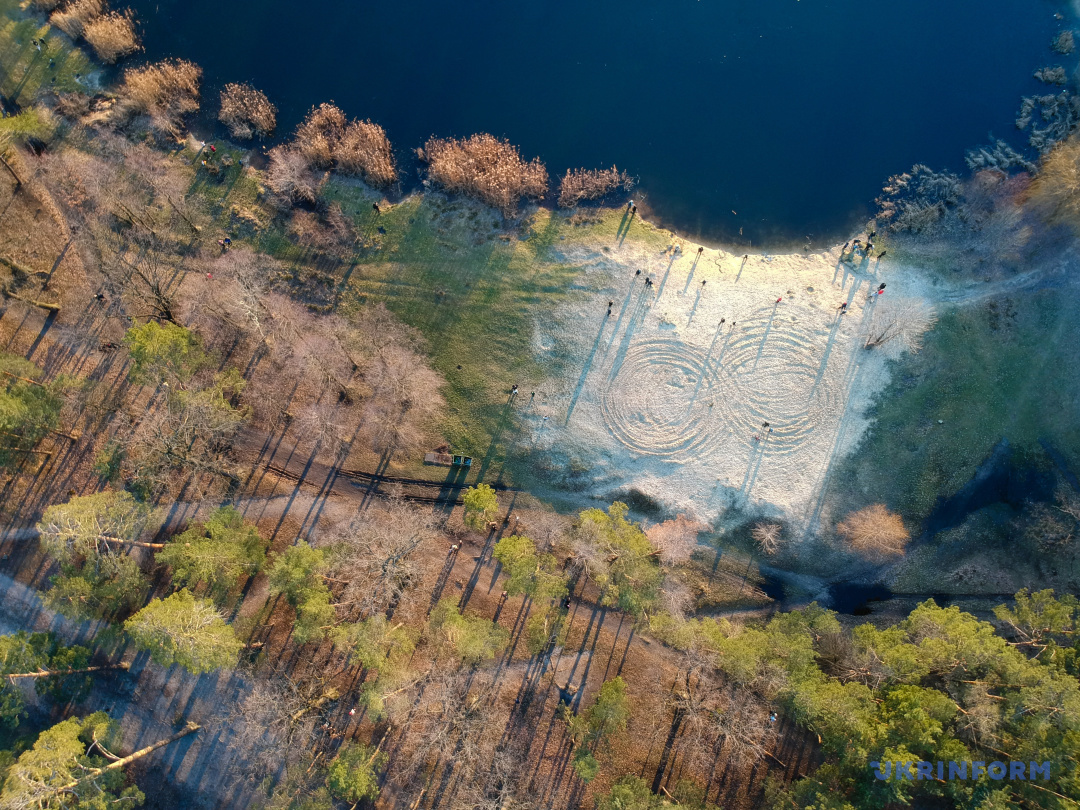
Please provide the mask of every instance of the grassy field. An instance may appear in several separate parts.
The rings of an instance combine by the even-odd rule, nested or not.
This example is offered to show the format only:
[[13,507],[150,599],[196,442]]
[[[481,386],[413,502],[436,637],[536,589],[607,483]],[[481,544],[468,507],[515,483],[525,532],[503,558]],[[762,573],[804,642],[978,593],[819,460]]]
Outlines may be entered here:
[[[21,106],[31,103],[43,91],[87,91],[88,85],[85,81],[97,67],[80,49],[72,47],[70,39],[46,23],[39,16],[23,17],[18,0],[0,0],[0,91],[7,100]],[[45,38],[47,45],[45,51],[39,52],[30,40]]]
[[1080,462],[1080,427],[1076,422],[1076,404],[1080,399],[1080,364],[1076,356],[1080,332],[1068,298],[1059,291],[1046,290],[999,299],[945,312],[920,354],[905,357],[895,365],[891,384],[878,399],[872,413],[877,420],[863,444],[831,482],[836,495],[858,489],[867,501],[884,501],[914,524],[928,516],[939,496],[950,496],[966,483],[997,442],[1005,437],[1019,453],[1041,454],[1039,439],[1047,440],[1063,454],[1075,472]]

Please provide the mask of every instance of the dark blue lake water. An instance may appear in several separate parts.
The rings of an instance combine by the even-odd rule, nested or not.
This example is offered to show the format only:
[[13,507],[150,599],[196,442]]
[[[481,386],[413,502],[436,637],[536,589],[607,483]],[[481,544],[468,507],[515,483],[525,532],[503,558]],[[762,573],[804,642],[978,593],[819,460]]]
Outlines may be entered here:
[[885,178],[918,162],[960,170],[965,149],[986,142],[989,133],[1023,145],[1013,123],[1021,95],[1048,91],[1031,76],[1033,69],[1063,62],[1048,46],[1062,25],[1050,0],[904,0],[892,4],[861,0],[549,0],[527,3],[336,0],[134,0],[149,58],[180,55],[205,68],[206,96],[216,112],[216,89],[228,81],[251,81],[281,108],[279,132],[287,135],[313,104],[333,99],[350,115],[381,122],[404,161],[427,136],[491,131],[520,145],[527,158],[539,154],[555,179],[569,167],[620,166],[639,177],[653,216],[683,233],[717,239],[751,239],[756,244],[811,238],[819,246],[864,219]]

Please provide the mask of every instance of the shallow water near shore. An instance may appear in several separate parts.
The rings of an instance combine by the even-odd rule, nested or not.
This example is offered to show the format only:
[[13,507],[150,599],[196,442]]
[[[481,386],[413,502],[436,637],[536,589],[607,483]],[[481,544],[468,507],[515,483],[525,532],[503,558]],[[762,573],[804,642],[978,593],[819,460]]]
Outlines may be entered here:
[[754,245],[841,239],[864,219],[885,178],[918,162],[960,170],[965,149],[987,142],[990,132],[1022,147],[1025,136],[1013,126],[1021,95],[1057,91],[1031,78],[1036,68],[1073,62],[1050,51],[1051,37],[1067,23],[1055,18],[1056,4],[1026,0],[990,0],[977,6],[914,0],[897,5],[838,0],[760,0],[754,3],[682,0],[661,4],[640,0],[519,4],[438,3],[422,0],[383,3],[316,0],[301,4],[270,0],[136,0],[132,4],[142,22],[147,59],[175,56],[194,60],[205,69],[207,107],[216,112],[216,91],[228,81],[251,81],[281,107],[279,134],[287,136],[311,105],[332,99],[350,115],[381,122],[405,164],[405,185],[418,182],[411,151],[429,137],[491,131],[520,145],[525,156],[541,156],[555,180],[568,168],[618,165],[640,178],[652,217],[690,236]]

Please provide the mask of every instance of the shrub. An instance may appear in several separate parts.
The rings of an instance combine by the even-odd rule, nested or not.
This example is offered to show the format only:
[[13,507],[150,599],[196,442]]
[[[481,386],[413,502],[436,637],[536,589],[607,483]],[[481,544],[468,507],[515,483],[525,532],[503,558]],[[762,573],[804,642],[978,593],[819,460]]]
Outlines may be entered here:
[[862,554],[873,557],[902,555],[910,538],[899,515],[890,512],[881,504],[874,504],[863,509],[849,514],[837,527],[838,533],[845,538],[854,550]]
[[85,27],[94,20],[102,15],[104,11],[104,0],[73,0],[75,1],[54,12],[50,17],[50,23],[74,39],[83,35]]
[[333,156],[341,172],[360,176],[369,184],[376,187],[384,187],[392,184],[397,178],[391,146],[384,129],[369,120],[364,121],[352,121],[346,126],[333,150]]
[[1056,145],[1043,159],[1038,173],[1030,189],[1030,196],[1037,210],[1052,221],[1068,223],[1074,227],[1080,226],[1080,139],[1074,136]]
[[513,216],[520,200],[525,197],[540,199],[547,193],[549,173],[537,157],[529,162],[523,160],[516,147],[489,134],[481,133],[465,139],[448,139],[430,138],[420,152],[420,157],[428,163],[428,177],[448,190],[472,196],[498,209],[506,216]]
[[335,151],[343,136],[347,120],[342,110],[331,103],[324,103],[312,109],[296,131],[294,147],[297,151],[306,158],[311,165],[320,168],[330,168],[333,164]]
[[560,183],[560,191],[558,201],[559,207],[572,208],[581,201],[598,199],[622,187],[628,192],[633,186],[635,181],[625,172],[621,172],[614,165],[611,169],[601,170],[568,170]]
[[225,124],[234,138],[249,139],[257,135],[264,137],[270,135],[276,127],[277,109],[262,92],[247,84],[230,83],[225,86],[220,95],[220,107],[219,120]]
[[202,71],[196,64],[183,60],[166,60],[139,68],[132,68],[125,71],[123,84],[119,90],[120,97],[119,114],[126,116],[145,115],[149,117],[150,126],[153,130],[176,136],[180,130],[183,116],[197,111],[199,107],[199,89]]
[[128,11],[123,13],[113,12],[98,17],[86,24],[83,31],[83,36],[101,60],[107,64],[113,64],[121,57],[139,50],[132,13]]
[[266,176],[267,184],[271,190],[289,202],[315,202],[318,188],[318,179],[312,171],[307,159],[297,148],[290,146],[278,146],[269,151],[269,163]]

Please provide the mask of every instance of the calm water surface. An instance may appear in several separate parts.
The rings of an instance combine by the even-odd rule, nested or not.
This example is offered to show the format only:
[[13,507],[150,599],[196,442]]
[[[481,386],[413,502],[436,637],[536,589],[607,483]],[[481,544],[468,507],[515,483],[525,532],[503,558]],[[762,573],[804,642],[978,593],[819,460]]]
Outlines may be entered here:
[[859,0],[544,0],[530,3],[334,0],[135,0],[149,59],[180,55],[205,68],[206,94],[216,112],[216,90],[228,81],[251,81],[280,106],[279,132],[287,135],[313,104],[332,99],[354,117],[371,118],[384,126],[412,177],[417,176],[410,152],[431,134],[461,136],[484,130],[508,137],[529,157],[539,154],[555,179],[569,167],[618,165],[639,177],[655,217],[684,233],[716,239],[748,239],[757,244],[812,238],[819,246],[865,217],[885,178],[918,162],[960,170],[965,149],[986,142],[989,132],[1023,146],[1013,123],[1021,95],[1047,91],[1030,76],[1035,68],[1062,62],[1048,47],[1061,25],[1049,0],[903,0],[892,4]]

